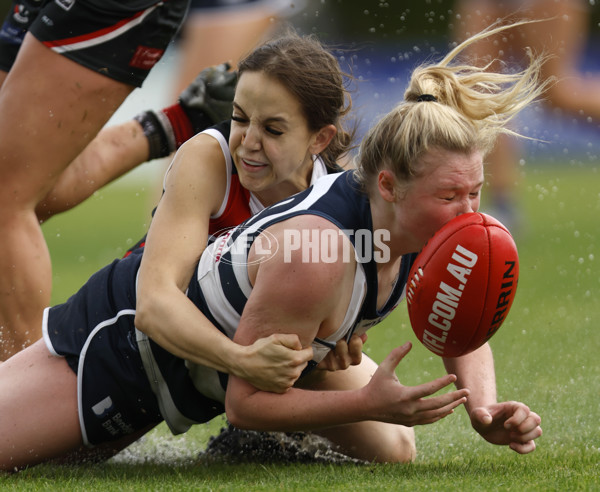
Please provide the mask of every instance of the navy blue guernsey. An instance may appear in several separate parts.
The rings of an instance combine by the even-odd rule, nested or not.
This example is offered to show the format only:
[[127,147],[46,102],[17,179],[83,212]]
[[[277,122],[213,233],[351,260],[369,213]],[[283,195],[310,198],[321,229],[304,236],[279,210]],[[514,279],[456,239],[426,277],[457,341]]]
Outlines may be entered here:
[[[196,277],[192,279],[187,294],[191,301],[229,338],[233,338],[245,305],[252,289],[247,275],[247,260],[250,249],[256,238],[272,225],[295,216],[309,214],[323,217],[343,231],[352,243],[357,264],[352,295],[344,321],[337,331],[325,340],[315,340],[312,346],[315,356],[312,366],[319,362],[334,345],[337,340],[350,338],[353,333],[361,334],[387,316],[403,299],[409,271],[417,253],[403,256],[397,280],[387,301],[381,309],[377,309],[377,263],[373,254],[357,254],[366,247],[374,252],[373,244],[358,244],[366,240],[372,241],[373,229],[369,199],[356,180],[353,170],[321,177],[308,189],[265,209],[212,243],[203,254],[198,267]],[[138,339],[146,370],[153,379],[164,417],[173,432],[185,432],[191,423],[206,421],[206,396],[214,401],[213,408],[217,413],[224,399],[227,375],[177,358],[138,332]],[[203,395],[190,396],[190,387]],[[202,402],[204,409],[196,406]]]
[[[316,191],[314,186],[260,212],[248,220],[228,237],[227,241],[230,245],[244,235],[251,236],[244,241],[248,246],[246,253],[255,238],[271,225],[298,215],[309,214],[321,216],[339,227],[342,231],[348,231],[348,237],[356,249],[357,236],[353,232],[367,230],[373,232],[370,206],[368,198],[355,178],[354,172],[348,171],[339,175],[330,175],[319,179]],[[398,281],[387,302],[381,310],[377,310],[377,297],[378,289],[376,263],[371,255],[357,257],[365,272],[367,287],[366,297],[356,325],[369,319],[374,325],[396,307],[401,298],[409,271],[417,254],[410,254],[402,263]],[[224,252],[219,267],[221,279],[226,281],[228,287],[225,294],[240,316],[247,298],[236,280],[235,268],[237,264],[233,250],[229,249]],[[360,235],[359,240],[366,236]],[[310,208],[305,208],[308,203]]]

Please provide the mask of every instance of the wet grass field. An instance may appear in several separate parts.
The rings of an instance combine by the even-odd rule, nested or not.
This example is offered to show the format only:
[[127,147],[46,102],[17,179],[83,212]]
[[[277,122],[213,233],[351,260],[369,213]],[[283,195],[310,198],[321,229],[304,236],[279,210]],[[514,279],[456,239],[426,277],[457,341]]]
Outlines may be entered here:
[[[491,341],[495,356],[499,398],[521,400],[541,415],[544,434],[538,441],[538,448],[532,455],[520,456],[511,451],[485,443],[471,428],[463,409],[438,423],[416,429],[419,456],[413,465],[360,465],[332,460],[321,464],[278,463],[260,458],[248,463],[232,462],[225,457],[198,456],[224,424],[223,418],[195,428],[186,435],[174,437],[162,426],[107,464],[69,468],[44,465],[12,475],[0,475],[0,487],[4,490],[457,490],[598,490],[600,486],[600,366],[597,361],[600,343],[600,165],[573,161],[562,164],[555,162],[550,165],[538,162],[523,166],[523,181],[520,188],[521,227],[514,231],[520,255],[521,271],[517,295],[510,316]],[[145,232],[152,207],[154,184],[124,180],[102,191],[77,209],[50,220],[44,227],[54,264],[54,303],[62,302],[95,271],[120,255]],[[409,386],[419,384],[443,374],[442,361],[418,344],[408,324],[405,304],[401,304],[396,313],[371,331],[365,351],[378,362],[395,346],[409,339],[415,347],[396,371],[401,381]]]

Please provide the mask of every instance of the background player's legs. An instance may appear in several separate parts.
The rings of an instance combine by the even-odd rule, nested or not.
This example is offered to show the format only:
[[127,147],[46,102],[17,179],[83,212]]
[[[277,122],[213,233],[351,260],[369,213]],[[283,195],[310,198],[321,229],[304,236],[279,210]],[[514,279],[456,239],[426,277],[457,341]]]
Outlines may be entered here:
[[[595,119],[600,118],[600,78],[598,74],[585,75],[581,73],[579,65],[588,36],[589,18],[589,6],[584,0],[528,0],[519,11],[517,3],[509,2],[504,4],[485,0],[458,0],[455,8],[461,19],[458,25],[457,37],[461,40],[488,26],[497,20],[512,16],[517,19],[526,18],[546,21],[521,26],[500,36],[489,38],[473,46],[470,53],[478,58],[489,61],[494,58],[507,59],[507,53],[523,60],[527,46],[537,53],[545,52],[551,56],[543,67],[543,78],[556,77],[557,82],[548,89],[545,100],[550,105],[575,115],[590,116]],[[515,186],[520,178],[518,166],[520,151],[511,137],[504,137],[498,141],[495,149],[487,158],[486,174],[490,188],[491,212],[512,229],[519,225],[519,213],[513,208],[517,196]]]
[[4,189],[0,196],[0,330],[0,359],[4,360],[41,336],[42,309],[50,303],[51,279],[50,257],[34,209],[53,186],[59,175],[87,145],[134,87],[109,78],[86,68],[50,50],[28,33],[20,50],[18,58],[0,90],[0,178]]
[[191,83],[202,69],[228,61],[235,68],[240,58],[255,48],[277,23],[273,9],[266,6],[262,8],[255,8],[250,11],[232,8],[226,9],[191,9],[189,14],[182,28],[182,36],[180,42],[180,58],[174,96],[176,97]]
[[37,204],[36,213],[39,222],[46,221],[54,215],[71,209],[91,196],[98,190],[148,160],[149,152],[148,142],[139,123],[133,119],[119,124],[105,126],[94,139],[60,175],[53,187],[43,200]]
[[588,75],[581,72],[580,64],[589,35],[589,7],[583,0],[565,0],[550,2],[538,0],[531,4],[530,18],[551,18],[546,22],[523,26],[525,34],[524,45],[532,47],[538,51],[542,49],[553,55],[544,65],[544,77],[556,76],[558,80],[556,84],[550,87],[546,95],[547,101],[554,106],[576,115],[581,112],[585,116],[591,116],[595,119],[600,118],[600,76],[597,72]]

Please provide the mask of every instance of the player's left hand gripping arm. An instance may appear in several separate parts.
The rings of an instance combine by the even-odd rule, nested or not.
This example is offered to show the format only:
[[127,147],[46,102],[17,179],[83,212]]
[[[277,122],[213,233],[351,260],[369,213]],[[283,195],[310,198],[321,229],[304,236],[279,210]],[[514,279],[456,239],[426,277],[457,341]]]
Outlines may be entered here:
[[535,449],[535,439],[541,436],[542,432],[540,425],[542,419],[523,403],[514,401],[502,402],[497,402],[495,377],[493,357],[488,343],[473,352],[461,357],[443,359],[447,372],[456,374],[458,378],[456,382],[457,387],[470,389],[471,393],[465,405],[467,409],[473,428],[485,439],[492,444],[507,445],[516,452],[523,454],[529,453]]

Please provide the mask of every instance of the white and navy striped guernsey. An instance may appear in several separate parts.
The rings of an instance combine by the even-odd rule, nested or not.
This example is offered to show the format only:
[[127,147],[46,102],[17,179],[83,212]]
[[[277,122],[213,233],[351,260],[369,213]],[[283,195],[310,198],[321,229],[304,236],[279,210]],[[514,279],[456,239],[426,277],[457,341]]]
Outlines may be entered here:
[[[187,295],[217,327],[229,337],[233,338],[246,302],[252,289],[247,274],[247,256],[256,237],[269,226],[301,214],[310,214],[324,217],[346,233],[356,250],[356,235],[352,231],[368,231],[373,232],[369,200],[355,179],[353,171],[323,176],[306,190],[265,209],[211,244],[203,254],[197,269],[197,274],[190,284]],[[138,340],[145,368],[160,402],[162,415],[174,433],[185,432],[193,423],[206,421],[205,411],[198,412],[197,404],[181,379],[186,379],[201,394],[215,401],[215,411],[224,400],[227,375],[178,359],[138,332]],[[358,259],[351,301],[342,324],[336,332],[325,340],[315,340],[313,347],[315,356],[311,368],[320,361],[338,340],[362,333],[386,317],[404,297],[408,273],[416,255],[412,254],[403,257],[397,281],[386,303],[381,310],[377,310],[377,277],[376,262],[372,255],[366,258],[356,255]]]

